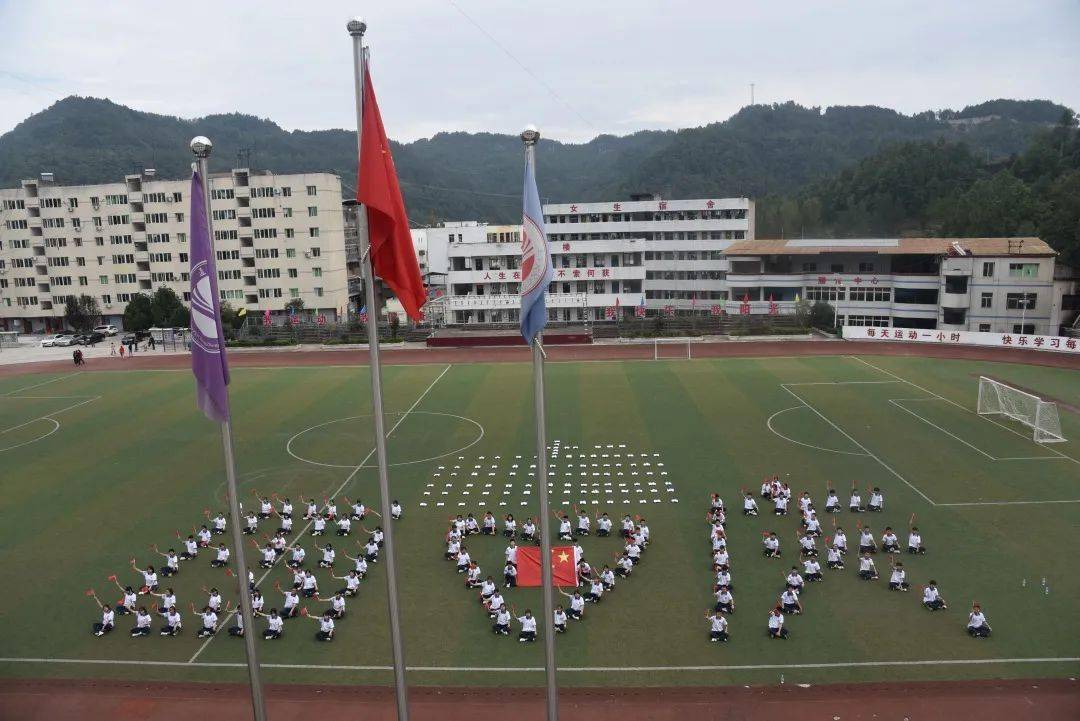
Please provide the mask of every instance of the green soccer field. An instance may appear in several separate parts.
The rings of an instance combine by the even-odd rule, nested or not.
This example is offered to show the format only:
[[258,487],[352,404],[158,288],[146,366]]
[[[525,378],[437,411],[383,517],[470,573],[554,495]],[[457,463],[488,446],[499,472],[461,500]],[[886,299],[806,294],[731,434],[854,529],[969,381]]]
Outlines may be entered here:
[[[1062,408],[1064,443],[1038,445],[1021,425],[973,413],[981,373],[1074,404],[1080,396],[1080,371],[939,359],[826,357],[639,362],[551,363],[547,369],[553,508],[586,501],[590,510],[645,515],[654,539],[639,568],[557,640],[562,682],[579,685],[665,685],[848,681],[1068,676],[1080,670],[1075,535],[1080,519],[1080,417]],[[143,371],[1,378],[0,394],[0,575],[7,580],[0,602],[0,674],[9,677],[109,677],[195,681],[244,680],[243,643],[222,633],[209,642],[197,641],[188,602],[204,603],[203,586],[218,586],[235,602],[235,584],[202,553],[170,581],[184,609],[184,636],[148,638],[129,639],[130,617],[118,617],[117,632],[99,639],[89,633],[99,613],[84,591],[92,587],[109,602],[118,596],[107,575],[138,586],[127,559],[158,565],[150,544],[166,549],[203,520],[203,510],[225,510],[220,434],[194,407],[192,378],[188,372]],[[460,512],[536,515],[530,366],[522,364],[399,365],[384,370],[392,486],[406,513],[396,526],[409,679],[416,684],[527,685],[543,683],[542,646],[493,635],[486,616],[442,552],[447,515]],[[368,368],[362,367],[236,369],[231,388],[239,474],[248,507],[254,490],[292,497],[342,495],[378,507],[372,443]],[[856,544],[856,521],[895,528],[903,541],[912,512],[930,553],[904,560],[913,589],[906,594],[887,591],[887,558],[877,557],[881,581],[861,582],[853,561],[804,593],[805,615],[789,618],[790,640],[768,640],[765,619],[795,558],[796,516],[743,518],[739,493],[775,473],[822,506],[828,481],[840,489],[846,508],[837,519]],[[283,639],[258,644],[270,682],[390,683],[384,564],[373,565],[332,644],[316,643],[310,620],[288,621]],[[705,512],[713,490],[726,500],[736,603],[729,644],[710,644],[703,614],[713,604]],[[885,490],[885,514],[847,513],[845,496],[852,482]],[[502,536],[469,541],[485,573],[502,578]],[[989,640],[971,640],[963,629],[972,599],[980,600],[994,631]],[[921,608],[918,587],[935,578],[951,608],[933,615]],[[269,607],[282,602],[273,582],[292,583],[281,565],[266,573],[256,568]],[[587,558],[602,564],[620,547],[616,538],[583,540]],[[759,539],[765,530],[777,530],[784,545],[783,561],[762,558]],[[508,592],[518,609],[541,607],[535,589]],[[326,538],[354,555],[359,531],[351,539]],[[310,567],[317,559],[313,539],[304,537]],[[318,571],[323,591],[341,585]]]

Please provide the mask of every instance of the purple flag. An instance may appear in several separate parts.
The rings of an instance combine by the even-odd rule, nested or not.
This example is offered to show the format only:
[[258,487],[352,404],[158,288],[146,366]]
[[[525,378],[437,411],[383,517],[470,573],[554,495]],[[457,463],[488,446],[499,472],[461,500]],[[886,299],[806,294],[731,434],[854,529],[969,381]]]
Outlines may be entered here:
[[190,253],[192,368],[196,380],[197,406],[212,420],[223,422],[229,418],[229,406],[227,390],[229,375],[219,308],[219,298],[215,258],[209,230],[203,185],[203,180],[196,170],[192,177],[190,196]]

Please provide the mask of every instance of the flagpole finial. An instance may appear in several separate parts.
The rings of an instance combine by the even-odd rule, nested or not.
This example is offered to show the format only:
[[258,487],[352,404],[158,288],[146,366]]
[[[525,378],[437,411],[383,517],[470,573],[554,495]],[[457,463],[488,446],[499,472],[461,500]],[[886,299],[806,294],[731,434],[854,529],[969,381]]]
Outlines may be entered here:
[[367,27],[366,21],[360,17],[353,17],[347,24],[347,29],[350,35],[355,36],[362,36],[365,34]]
[[540,132],[535,125],[530,124],[524,129],[520,135],[521,139],[526,146],[534,145],[540,140]]
[[195,136],[190,142],[190,147],[192,151],[197,158],[206,158],[210,156],[213,145],[209,138],[202,136]]

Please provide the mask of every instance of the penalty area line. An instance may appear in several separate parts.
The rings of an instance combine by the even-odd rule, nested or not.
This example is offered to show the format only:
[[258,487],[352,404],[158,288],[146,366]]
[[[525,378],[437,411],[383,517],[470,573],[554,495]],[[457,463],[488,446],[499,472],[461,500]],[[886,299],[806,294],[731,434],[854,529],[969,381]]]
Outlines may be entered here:
[[[941,665],[966,666],[1013,664],[1072,663],[1080,661],[1080,657],[1022,657],[1013,658],[859,661],[826,662],[812,663],[655,666],[562,666],[557,670],[568,673],[653,672],[695,672],[772,670],[793,669],[827,669],[881,667],[915,667]],[[47,658],[0,658],[1,663],[98,665],[149,666],[169,667],[246,668],[246,664],[238,662],[200,662],[195,664],[179,661]],[[406,671],[419,672],[539,673],[545,670],[541,667],[421,666],[410,666]],[[350,665],[262,663],[261,667],[269,669],[306,670],[393,671],[391,665]]]

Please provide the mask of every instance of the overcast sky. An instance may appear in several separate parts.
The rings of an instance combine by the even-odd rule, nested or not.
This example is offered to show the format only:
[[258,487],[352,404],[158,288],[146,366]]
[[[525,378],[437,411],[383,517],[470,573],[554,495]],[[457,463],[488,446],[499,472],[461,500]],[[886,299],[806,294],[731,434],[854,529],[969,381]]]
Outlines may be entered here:
[[373,77],[389,135],[407,141],[445,130],[515,132],[535,122],[548,137],[582,142],[600,133],[626,134],[640,129],[696,126],[727,118],[749,102],[751,82],[759,104],[791,100],[807,105],[874,104],[909,112],[965,105],[996,97],[1050,99],[1080,110],[1080,3],[1075,0],[976,1],[794,0],[726,3],[715,0],[550,0],[525,4],[508,0],[387,0],[347,3],[334,0],[208,2],[0,0],[0,133],[69,94],[105,97],[140,110],[189,117],[235,111],[270,118],[289,130],[354,127],[350,42],[344,27],[349,17],[360,12],[368,19]]

